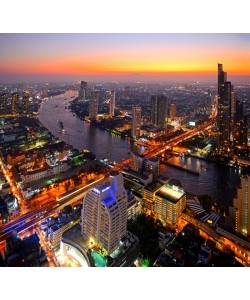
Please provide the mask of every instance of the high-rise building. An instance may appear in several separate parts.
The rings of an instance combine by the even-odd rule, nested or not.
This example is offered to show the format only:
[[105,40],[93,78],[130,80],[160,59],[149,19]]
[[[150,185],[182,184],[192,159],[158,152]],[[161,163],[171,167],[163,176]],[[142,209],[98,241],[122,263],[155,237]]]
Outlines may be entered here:
[[231,104],[232,100],[231,100],[233,89],[231,83],[232,82],[226,81],[227,75],[223,70],[223,68],[222,64],[218,64],[218,119],[217,119],[219,135],[219,144],[218,142],[219,151],[224,152],[228,151],[230,147],[231,122]]
[[176,116],[176,104],[172,103],[171,102],[170,109],[170,118],[175,118]]
[[133,170],[139,173],[142,173],[144,171],[145,161],[145,157],[143,157],[143,156],[138,153],[140,152],[131,152],[131,161],[132,159],[131,167]]
[[97,118],[98,114],[99,95],[99,93],[96,89],[96,91],[92,91],[91,94],[89,105],[89,117],[92,118]]
[[87,87],[87,82],[83,81],[81,81],[79,93],[79,98],[80,100],[84,100],[86,99]]
[[82,234],[87,239],[91,238],[107,251],[108,255],[114,252],[119,246],[120,240],[127,235],[127,212],[128,200],[126,191],[123,184],[123,178],[122,174],[115,171],[110,171],[110,181],[103,184],[100,184],[89,190],[86,194],[83,202],[82,217]]
[[27,115],[29,112],[29,93],[26,91],[23,92],[22,103],[20,109],[20,111],[19,112],[24,115]]
[[134,138],[138,138],[140,136],[141,126],[141,107],[133,106],[132,109],[132,121],[131,136]]
[[185,209],[186,205],[186,194],[182,188],[167,183],[161,188],[156,192],[155,197],[154,209],[156,214],[158,218],[167,223],[171,225],[176,225],[180,217],[183,210]]
[[115,91],[112,90],[110,94],[110,100],[109,113],[110,117],[113,117],[114,116],[115,106]]
[[249,238],[250,234],[250,176],[242,176],[241,179],[241,187],[237,189],[237,196],[234,200],[234,206],[233,204],[234,212],[235,216],[234,214],[235,231]]
[[167,97],[164,95],[152,95],[151,98],[151,120],[154,125],[162,128],[166,127],[167,117]]
[[12,94],[12,99],[11,104],[12,114],[17,114],[19,109],[19,94],[16,92]]
[[1,96],[0,105],[0,115],[5,115],[7,112],[7,107],[8,95],[7,93],[3,93]]

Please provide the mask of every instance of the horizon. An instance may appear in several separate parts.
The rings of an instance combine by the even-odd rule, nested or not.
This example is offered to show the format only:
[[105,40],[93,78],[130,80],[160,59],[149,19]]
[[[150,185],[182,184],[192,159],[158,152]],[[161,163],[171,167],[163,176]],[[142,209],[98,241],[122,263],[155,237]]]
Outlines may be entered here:
[[217,79],[217,64],[221,62],[228,75],[228,80],[249,83],[250,79],[250,34],[217,34],[165,33],[115,34],[105,33],[101,34],[93,33],[79,33],[65,34],[59,33],[55,34],[49,33],[21,34],[8,33],[0,35],[1,46],[0,53],[0,81],[14,81],[18,80],[29,81],[76,81],[80,80],[93,81],[109,81],[176,82],[191,82],[200,81],[210,83],[215,83]]

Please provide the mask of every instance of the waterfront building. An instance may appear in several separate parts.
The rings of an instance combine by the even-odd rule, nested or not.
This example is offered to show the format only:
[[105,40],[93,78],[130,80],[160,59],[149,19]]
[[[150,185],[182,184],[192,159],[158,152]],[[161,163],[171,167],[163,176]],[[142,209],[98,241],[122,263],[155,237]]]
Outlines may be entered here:
[[81,81],[79,93],[79,98],[80,100],[84,100],[86,99],[87,87],[87,82],[83,81]]
[[132,138],[136,139],[137,138],[140,136],[141,126],[141,107],[133,106],[132,109],[132,123],[131,134]]
[[218,116],[217,120],[219,136],[219,141],[218,145],[219,151],[223,153],[228,152],[229,149],[230,151],[230,144],[231,124],[231,112],[232,98],[233,88],[230,81],[227,81],[227,73],[223,71],[223,66],[222,64],[218,64]]
[[234,216],[233,217],[235,229],[235,231],[249,238],[250,234],[250,217],[249,219],[250,211],[250,176],[242,176],[241,179],[241,185],[237,190],[237,196],[238,197],[234,198],[233,207]]
[[176,104],[172,103],[171,102],[170,109],[170,118],[172,118],[172,119],[176,117]]
[[167,117],[167,106],[168,100],[167,96],[163,95],[152,95],[151,98],[151,120],[154,125],[160,127],[164,128],[166,127]]
[[97,91],[92,91],[91,94],[89,105],[89,117],[92,118],[97,118],[98,114],[99,97],[99,92]]
[[27,115],[29,112],[29,93],[26,91],[24,91],[23,94],[21,106],[19,112],[19,113],[23,115]]
[[126,191],[123,184],[123,178],[122,174],[112,170],[110,173],[110,183],[106,182],[98,185],[88,191],[84,197],[82,213],[82,234],[87,239],[93,238],[95,242],[106,250],[108,255],[115,251],[119,247],[119,243],[122,238],[126,236],[127,230],[127,210],[128,200]]
[[149,158],[145,160],[145,169],[148,173],[149,172],[153,174],[153,180],[156,180],[160,174],[160,158],[154,157],[156,158]]
[[151,214],[154,213],[155,209],[155,196],[159,189],[161,189],[164,185],[164,183],[157,181],[154,182],[143,189],[142,202],[142,210],[147,213]]
[[156,216],[164,222],[173,226],[175,226],[177,223],[182,213],[186,206],[186,194],[182,188],[167,183],[162,186],[155,194],[155,198],[154,209]]
[[16,92],[12,94],[11,106],[12,114],[17,114],[19,109],[19,94]]
[[7,113],[7,107],[8,95],[7,93],[3,93],[1,96],[0,105],[0,116],[6,115]]
[[137,172],[129,168],[123,168],[122,172],[124,179],[124,183],[125,187],[133,192],[137,197],[142,198],[143,188],[147,186],[151,183],[153,182],[153,174],[148,172],[143,174]]
[[110,98],[109,113],[110,117],[114,117],[115,107],[115,92],[113,89],[110,94]]
[[131,152],[131,156],[132,162],[131,166],[133,170],[139,173],[142,173],[144,171],[145,161],[145,157],[143,157],[143,156],[138,153],[140,152]]

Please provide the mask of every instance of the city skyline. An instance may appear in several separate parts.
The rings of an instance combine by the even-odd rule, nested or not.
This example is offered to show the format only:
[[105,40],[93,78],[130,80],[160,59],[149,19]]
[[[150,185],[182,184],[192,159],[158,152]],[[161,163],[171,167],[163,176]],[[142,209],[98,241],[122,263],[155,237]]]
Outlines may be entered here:
[[95,33],[45,34],[33,33],[27,34],[1,33],[0,38],[2,46],[0,52],[0,80],[64,80],[108,80],[141,81],[199,81],[216,82],[216,76],[215,65],[223,61],[227,68],[231,80],[238,82],[249,82],[250,74],[250,60],[248,55],[250,48],[250,35],[246,34],[212,33],[214,34],[168,33],[151,34],[145,33],[131,33],[125,34],[119,33],[113,34],[107,33],[101,34]]

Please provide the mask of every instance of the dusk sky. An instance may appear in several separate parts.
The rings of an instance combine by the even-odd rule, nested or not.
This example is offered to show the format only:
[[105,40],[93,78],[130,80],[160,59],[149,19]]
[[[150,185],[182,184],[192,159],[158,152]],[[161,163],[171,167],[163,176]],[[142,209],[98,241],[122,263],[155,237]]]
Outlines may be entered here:
[[153,81],[184,80],[217,81],[217,63],[222,63],[229,79],[234,78],[249,82],[250,74],[250,34],[189,34],[149,34],[145,33],[139,34],[92,34],[86,34],[12,34],[0,34],[0,80],[22,80],[26,79],[43,80],[59,79],[90,80],[126,80]]

